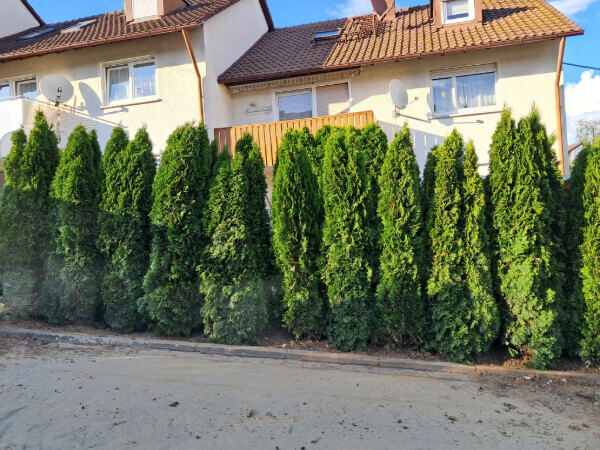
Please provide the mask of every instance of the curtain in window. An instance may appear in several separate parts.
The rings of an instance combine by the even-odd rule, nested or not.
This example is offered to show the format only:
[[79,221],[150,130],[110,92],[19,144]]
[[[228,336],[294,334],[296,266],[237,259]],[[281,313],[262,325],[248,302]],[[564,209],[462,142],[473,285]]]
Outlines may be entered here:
[[468,108],[495,105],[495,73],[485,73],[474,75],[460,76],[456,78],[457,92],[457,99],[459,108]]
[[122,68],[109,70],[108,74],[109,90],[109,102],[121,100],[128,98],[129,76],[129,70],[127,66]]
[[455,109],[453,102],[452,89],[452,78],[444,78],[440,79],[433,79],[434,112],[447,111],[451,111]]
[[155,63],[147,63],[134,66],[134,97],[142,97],[151,96],[156,94],[155,83]]

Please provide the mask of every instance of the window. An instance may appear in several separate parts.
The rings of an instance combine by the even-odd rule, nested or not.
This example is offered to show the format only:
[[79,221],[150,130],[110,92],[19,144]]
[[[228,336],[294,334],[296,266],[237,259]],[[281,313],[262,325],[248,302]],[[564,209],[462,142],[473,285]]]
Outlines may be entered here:
[[278,94],[279,119],[280,121],[300,119],[309,118],[313,117],[312,91],[296,91],[289,93],[282,93]]
[[34,99],[38,97],[37,83],[35,79],[30,79],[26,80],[17,81],[15,84],[16,95]]
[[349,113],[349,87],[348,83],[341,83],[332,85],[320,86],[316,88],[317,102],[317,117]]
[[95,19],[92,19],[88,20],[82,21],[61,31],[62,34],[75,32],[83,29],[88,26],[97,22],[99,20]]
[[319,33],[315,34],[315,40],[323,40],[332,39],[338,37],[340,34],[340,29],[335,29],[337,30],[333,30]]
[[151,60],[140,61],[106,67],[106,102],[109,104],[129,100],[147,97],[156,95],[155,66],[155,62]]
[[7,98],[11,96],[10,83],[6,82],[0,82],[0,98]]
[[474,0],[447,0],[442,2],[444,24],[450,24],[463,22],[471,20],[474,20]]
[[20,37],[19,40],[28,40],[43,36],[47,34],[51,33],[56,30],[53,28],[45,28],[47,29],[40,30],[30,33]]
[[133,20],[144,19],[154,17],[158,15],[158,4],[157,0],[132,0]]
[[492,106],[496,104],[496,94],[495,90],[496,80],[496,73],[495,66],[477,71],[465,71],[458,70],[444,74],[432,75],[432,85],[434,109],[434,113],[445,112],[451,112],[466,109]]

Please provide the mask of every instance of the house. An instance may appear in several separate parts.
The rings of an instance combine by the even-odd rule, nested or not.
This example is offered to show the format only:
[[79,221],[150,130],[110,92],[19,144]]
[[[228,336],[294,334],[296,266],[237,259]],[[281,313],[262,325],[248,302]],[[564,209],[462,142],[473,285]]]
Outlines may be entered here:
[[569,167],[572,168],[579,154],[584,147],[583,143],[579,142],[571,145],[568,148],[568,159]]
[[[581,29],[544,0],[432,0],[424,6],[397,9],[394,0],[372,0],[374,13],[361,16],[275,29],[265,0],[124,0],[124,10],[50,26],[41,23],[0,40],[0,98],[0,116],[11,115],[26,128],[30,107],[53,109],[62,141],[76,122],[97,128],[103,144],[114,126],[121,124],[129,133],[146,124],[158,152],[164,147],[167,136],[177,125],[192,120],[203,120],[222,146],[231,145],[246,130],[259,142],[268,174],[276,159],[277,145],[286,129],[307,126],[314,132],[325,123],[361,126],[375,120],[391,138],[406,121],[411,130],[419,163],[423,164],[430,147],[441,143],[454,127],[476,144],[483,174],[487,171],[489,144],[504,105],[511,107],[516,117],[524,116],[536,104],[550,133],[557,137],[556,152],[564,174],[568,171],[562,75],[562,61],[566,37],[584,34]],[[28,91],[47,74],[63,74],[76,88],[74,97],[56,109],[40,93]],[[31,12],[24,0],[11,0],[12,8],[20,4]],[[10,131],[0,122],[0,139]]]

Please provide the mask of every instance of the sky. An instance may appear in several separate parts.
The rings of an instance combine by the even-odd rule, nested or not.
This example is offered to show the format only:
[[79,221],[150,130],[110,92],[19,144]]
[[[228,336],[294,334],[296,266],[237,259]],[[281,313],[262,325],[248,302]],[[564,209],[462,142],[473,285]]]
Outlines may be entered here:
[[[565,62],[600,68],[600,0],[551,0],[552,4],[585,30],[585,35],[567,38]],[[371,11],[371,0],[267,0],[276,26],[282,27],[360,14]],[[566,107],[568,119],[568,134],[570,143],[575,142],[575,125],[578,120],[600,120],[600,70],[588,70],[564,66]],[[115,10],[123,9],[123,0],[95,0],[91,1],[73,0],[28,0],[47,23],[58,22]],[[428,3],[428,0],[396,0],[397,8]]]

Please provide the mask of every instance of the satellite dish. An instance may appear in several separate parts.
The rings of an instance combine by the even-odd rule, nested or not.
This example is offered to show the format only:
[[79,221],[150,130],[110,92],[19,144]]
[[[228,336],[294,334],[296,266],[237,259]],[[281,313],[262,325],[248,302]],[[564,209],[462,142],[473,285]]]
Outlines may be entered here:
[[51,75],[44,76],[40,82],[40,89],[42,93],[50,102],[54,102],[57,107],[61,103],[65,103],[71,99],[74,93],[74,89],[70,81],[61,75],[51,74]]
[[389,93],[395,106],[399,109],[403,109],[407,107],[408,101],[408,96],[407,89],[401,81],[397,79],[393,79],[390,83],[389,88]]

